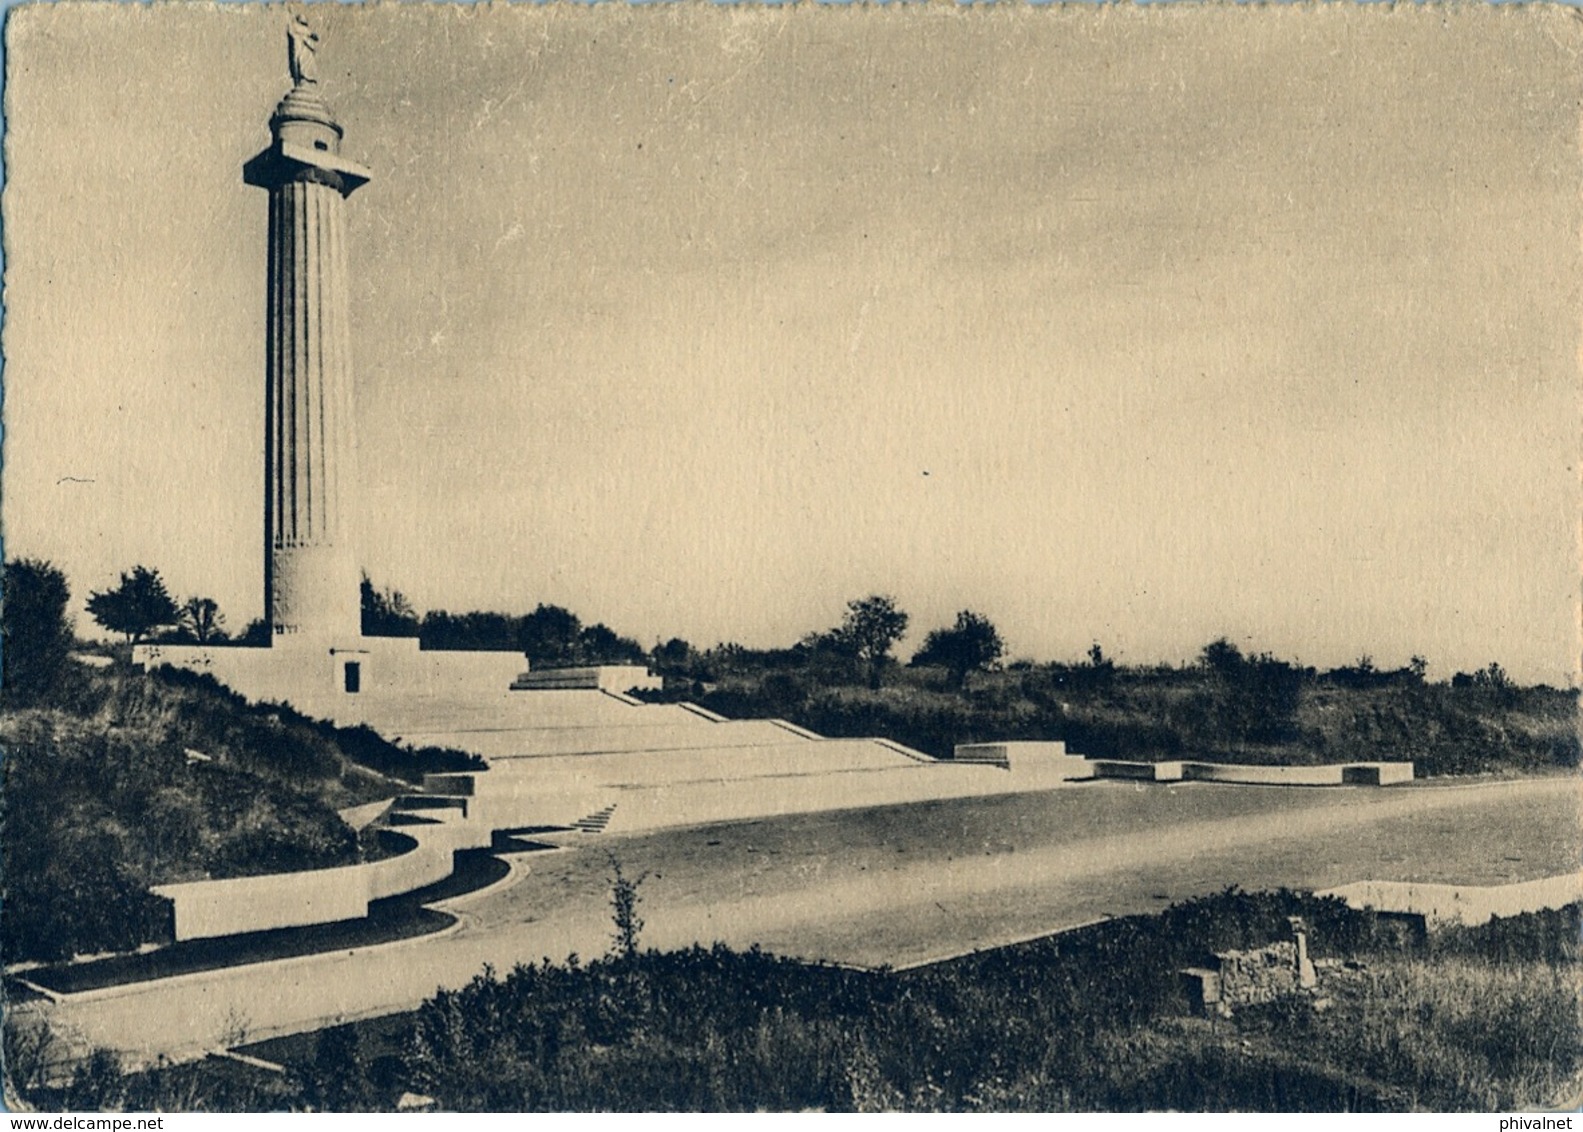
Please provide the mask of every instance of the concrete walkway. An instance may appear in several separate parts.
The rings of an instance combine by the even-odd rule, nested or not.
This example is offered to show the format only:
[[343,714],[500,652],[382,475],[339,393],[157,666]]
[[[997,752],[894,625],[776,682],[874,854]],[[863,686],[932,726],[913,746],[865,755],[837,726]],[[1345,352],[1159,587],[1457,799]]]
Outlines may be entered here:
[[54,1025],[76,1045],[113,1047],[131,1061],[190,1057],[244,1033],[251,1040],[412,1008],[442,986],[462,986],[485,966],[603,954],[609,943],[608,882],[612,855],[630,878],[649,873],[641,888],[645,945],[667,948],[718,941],[852,964],[905,966],[1066,928],[1102,917],[1155,910],[1169,902],[1226,888],[1326,888],[1363,879],[1492,884],[1534,879],[1578,868],[1579,780],[1547,778],[1462,786],[1420,785],[1384,791],[1348,788],[1312,791],[1205,784],[1170,786],[1101,783],[1051,792],[806,815],[629,836],[576,838],[569,851],[529,856],[511,883],[443,905],[462,915],[462,925],[442,936],[89,992],[49,1007]]

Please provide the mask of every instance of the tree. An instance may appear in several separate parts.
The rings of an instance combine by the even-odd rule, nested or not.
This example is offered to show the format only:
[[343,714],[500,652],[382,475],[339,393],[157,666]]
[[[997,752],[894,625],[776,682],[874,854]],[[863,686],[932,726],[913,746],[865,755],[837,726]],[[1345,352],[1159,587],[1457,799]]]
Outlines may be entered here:
[[646,872],[634,880],[625,876],[617,859],[613,855],[606,853],[612,870],[610,904],[613,925],[612,954],[614,958],[630,963],[639,956],[640,938],[644,923],[637,911],[640,901],[639,888],[650,874]]
[[648,656],[636,640],[623,637],[601,622],[582,629],[577,640],[576,652],[582,663],[595,664],[644,664]]
[[1513,687],[1513,682],[1498,662],[1491,662],[1487,667],[1478,671],[1473,674],[1473,681],[1476,686],[1493,690],[1502,691],[1507,690]]
[[656,671],[677,675],[685,674],[689,669],[694,659],[694,650],[688,641],[678,637],[674,637],[663,643],[656,643],[650,654],[653,666]]
[[540,603],[533,612],[522,617],[518,627],[518,645],[534,664],[563,664],[574,663],[579,655],[578,648],[582,628],[580,620],[576,615],[562,607]]
[[908,614],[898,608],[893,597],[877,594],[849,602],[842,624],[830,634],[830,639],[838,648],[866,664],[869,669],[870,688],[880,688],[882,667],[891,649],[905,634],[909,620]]
[[91,593],[86,608],[90,615],[105,629],[124,634],[128,642],[134,645],[156,629],[176,624],[180,618],[180,612],[157,571],[138,565],[129,573],[122,573],[119,585],[111,590]]
[[1211,677],[1208,693],[1200,696],[1200,705],[1206,710],[1213,738],[1239,744],[1281,742],[1291,738],[1304,677],[1304,671],[1267,653],[1245,656],[1237,646],[1223,637],[1203,647],[1200,664]]
[[401,592],[393,589],[377,590],[365,572],[360,582],[361,630],[364,636],[391,637],[417,637],[420,631],[420,622],[410,603]]
[[1091,687],[1099,688],[1109,685],[1114,679],[1116,666],[1113,660],[1106,656],[1101,645],[1097,641],[1092,643],[1087,653],[1088,664],[1080,671]]
[[954,626],[933,630],[926,636],[922,647],[911,660],[914,665],[933,664],[945,666],[958,689],[965,688],[967,676],[992,665],[1004,654],[1004,645],[994,625],[986,617],[964,609],[957,614]]
[[1239,648],[1224,636],[1207,645],[1201,650],[1200,662],[1206,669],[1223,677],[1232,678],[1240,674],[1244,664],[1244,658]]
[[1514,705],[1517,699],[1517,686],[1498,662],[1493,662],[1473,674],[1473,683],[1475,687],[1482,690],[1498,705],[1508,708]]
[[189,598],[181,608],[181,626],[194,637],[199,644],[205,644],[213,640],[223,640],[225,619],[215,599],[194,596]]
[[32,704],[46,697],[65,672],[73,639],[72,627],[66,613],[71,594],[63,572],[46,561],[23,559],[5,563],[0,595],[0,692],[8,702],[19,705]]
[[454,614],[447,611],[428,611],[422,619],[420,639],[422,648],[516,652],[518,618],[497,612],[473,612]]

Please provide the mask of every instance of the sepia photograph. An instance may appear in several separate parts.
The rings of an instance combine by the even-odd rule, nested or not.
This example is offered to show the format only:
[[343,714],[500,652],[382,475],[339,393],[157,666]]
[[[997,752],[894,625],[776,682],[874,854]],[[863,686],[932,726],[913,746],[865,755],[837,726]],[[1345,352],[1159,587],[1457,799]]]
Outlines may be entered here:
[[1583,13],[1555,4],[837,3],[65,3],[5,11],[3,437],[0,441],[0,944],[5,1108],[39,1112],[1569,1112],[1583,1104],[1583,795],[1579,764],[1583,262]]

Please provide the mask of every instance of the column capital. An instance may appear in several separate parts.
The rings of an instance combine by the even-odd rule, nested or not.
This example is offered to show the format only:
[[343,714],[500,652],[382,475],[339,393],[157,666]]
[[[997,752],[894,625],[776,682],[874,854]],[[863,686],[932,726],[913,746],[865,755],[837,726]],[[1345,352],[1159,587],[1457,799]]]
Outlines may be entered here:
[[295,180],[310,181],[329,185],[346,197],[371,179],[371,173],[366,167],[325,150],[284,141],[277,141],[246,162],[243,168],[244,183],[269,190]]

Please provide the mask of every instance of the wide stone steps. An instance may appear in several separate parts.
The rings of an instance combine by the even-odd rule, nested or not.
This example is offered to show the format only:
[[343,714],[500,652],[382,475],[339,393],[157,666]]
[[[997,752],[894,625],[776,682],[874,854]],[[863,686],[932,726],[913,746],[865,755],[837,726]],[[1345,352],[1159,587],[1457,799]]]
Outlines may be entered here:
[[745,721],[714,724],[697,718],[685,724],[659,723],[645,726],[529,728],[435,737],[448,745],[462,745],[492,761],[570,755],[616,755],[638,753],[677,752],[718,748],[781,747],[807,739],[804,735],[792,732],[771,721]]
[[691,749],[622,751],[596,755],[576,754],[493,760],[490,771],[479,777],[476,788],[480,797],[489,797],[504,788],[515,792],[536,783],[543,790],[563,790],[573,783],[583,786],[667,786],[699,781],[731,781],[754,778],[825,774],[893,768],[920,772],[939,764],[933,760],[922,761],[869,740],[841,739],[833,740],[784,742],[773,745],[721,745]]
[[452,733],[469,735],[528,727],[650,725],[661,722],[707,725],[710,721],[678,705],[633,705],[599,691],[570,690],[540,695],[499,691],[439,697],[366,694],[362,705],[371,726],[387,737],[399,736],[407,742],[417,746],[433,741],[430,737]]

